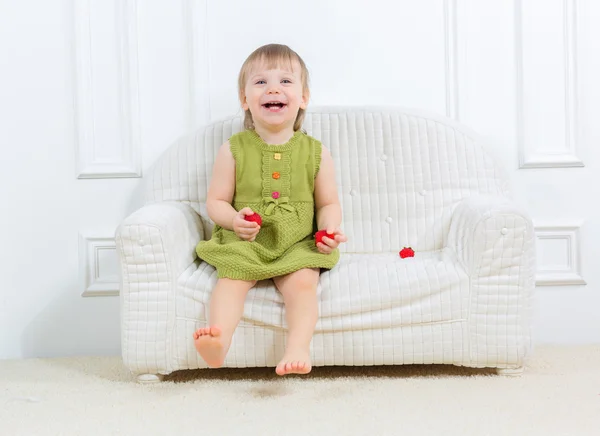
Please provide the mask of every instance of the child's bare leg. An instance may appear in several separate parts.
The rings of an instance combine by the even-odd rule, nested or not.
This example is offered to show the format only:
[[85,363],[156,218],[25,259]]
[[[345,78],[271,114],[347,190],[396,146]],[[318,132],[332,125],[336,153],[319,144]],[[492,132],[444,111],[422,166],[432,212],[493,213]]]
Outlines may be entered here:
[[312,365],[310,359],[310,344],[318,316],[318,306],[316,293],[320,270],[316,268],[303,269],[287,275],[274,278],[275,285],[283,295],[284,299],[288,328],[287,345],[283,358],[276,367],[276,374],[283,375],[292,373],[305,374],[311,371]]
[[244,302],[248,291],[255,285],[257,281],[234,280],[223,278],[218,280],[211,296],[209,321],[210,327],[198,329],[194,334],[195,347],[208,366],[214,368],[222,366],[231,342],[232,336],[243,314]]

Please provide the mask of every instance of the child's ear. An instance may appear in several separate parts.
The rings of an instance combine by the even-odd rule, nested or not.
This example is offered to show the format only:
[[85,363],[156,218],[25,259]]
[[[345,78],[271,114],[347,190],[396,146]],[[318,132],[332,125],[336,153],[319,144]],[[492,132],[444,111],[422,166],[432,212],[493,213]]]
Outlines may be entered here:
[[242,104],[242,107],[244,111],[248,110],[249,108],[246,97],[244,93],[240,94],[240,100]]
[[300,105],[301,110],[302,109],[306,109],[307,106],[310,98],[310,94],[309,91],[307,91],[303,93],[302,98]]

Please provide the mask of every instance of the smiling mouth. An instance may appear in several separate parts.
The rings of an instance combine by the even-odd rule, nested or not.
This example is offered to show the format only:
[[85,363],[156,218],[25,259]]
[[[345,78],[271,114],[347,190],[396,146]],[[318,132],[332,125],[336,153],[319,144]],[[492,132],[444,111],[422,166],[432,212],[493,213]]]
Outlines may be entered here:
[[269,102],[262,105],[262,106],[268,109],[281,109],[286,106],[284,103],[278,102]]

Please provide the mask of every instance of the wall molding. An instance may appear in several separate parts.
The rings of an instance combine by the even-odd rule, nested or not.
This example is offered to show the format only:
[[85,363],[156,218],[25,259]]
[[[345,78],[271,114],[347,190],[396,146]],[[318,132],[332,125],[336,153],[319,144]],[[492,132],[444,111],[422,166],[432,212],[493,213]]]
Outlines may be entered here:
[[517,140],[519,151],[519,169],[536,168],[584,167],[584,163],[577,153],[577,149],[579,145],[578,119],[577,54],[577,0],[563,0],[563,15],[565,82],[565,149],[560,151],[545,151],[525,142],[524,96],[523,67],[523,0],[515,0],[515,57],[516,79],[516,98],[517,106],[516,110]]
[[211,120],[210,85],[210,59],[208,25],[208,0],[182,0],[183,26],[187,50],[187,64],[186,68],[189,91],[188,110],[188,125],[190,130],[195,130],[198,126],[208,124]]
[[117,89],[109,90],[118,94],[119,106],[118,118],[121,130],[121,156],[111,160],[96,160],[94,151],[97,145],[96,122],[93,82],[94,77],[91,20],[92,9],[90,0],[74,0],[74,40],[75,82],[76,172],[77,178],[102,178],[141,177],[141,134],[139,100],[137,0],[113,0],[116,6],[116,34],[118,55],[115,62],[118,66],[119,78]]
[[446,116],[454,119],[460,121],[459,85],[458,70],[458,49],[457,0],[444,0],[444,14],[445,48],[445,72],[446,94]]
[[566,252],[564,257],[568,260],[564,265],[542,265],[537,267],[536,281],[536,285],[551,285],[555,286],[576,285],[583,285],[587,283],[582,276],[581,272],[580,229],[582,223],[556,225],[558,224],[536,224],[534,225],[537,247],[543,246],[543,240],[564,240],[566,243]]
[[92,233],[87,232],[79,234],[79,265],[81,293],[82,297],[113,296],[118,296],[120,287],[120,277],[113,275],[106,275],[101,272],[100,256],[101,250],[109,250],[114,252],[115,260],[118,264],[118,255],[114,235],[110,235],[110,232]]

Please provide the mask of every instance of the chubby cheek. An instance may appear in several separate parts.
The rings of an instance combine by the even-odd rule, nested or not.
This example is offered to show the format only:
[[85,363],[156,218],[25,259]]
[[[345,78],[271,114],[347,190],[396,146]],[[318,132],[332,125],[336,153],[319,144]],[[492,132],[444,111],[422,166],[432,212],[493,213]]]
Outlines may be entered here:
[[259,104],[260,98],[260,94],[255,91],[251,89],[246,89],[245,93],[246,99],[246,105],[250,108],[261,106]]
[[300,90],[298,93],[297,92],[293,98],[293,104],[298,107],[301,107],[303,102],[301,92],[300,94]]

